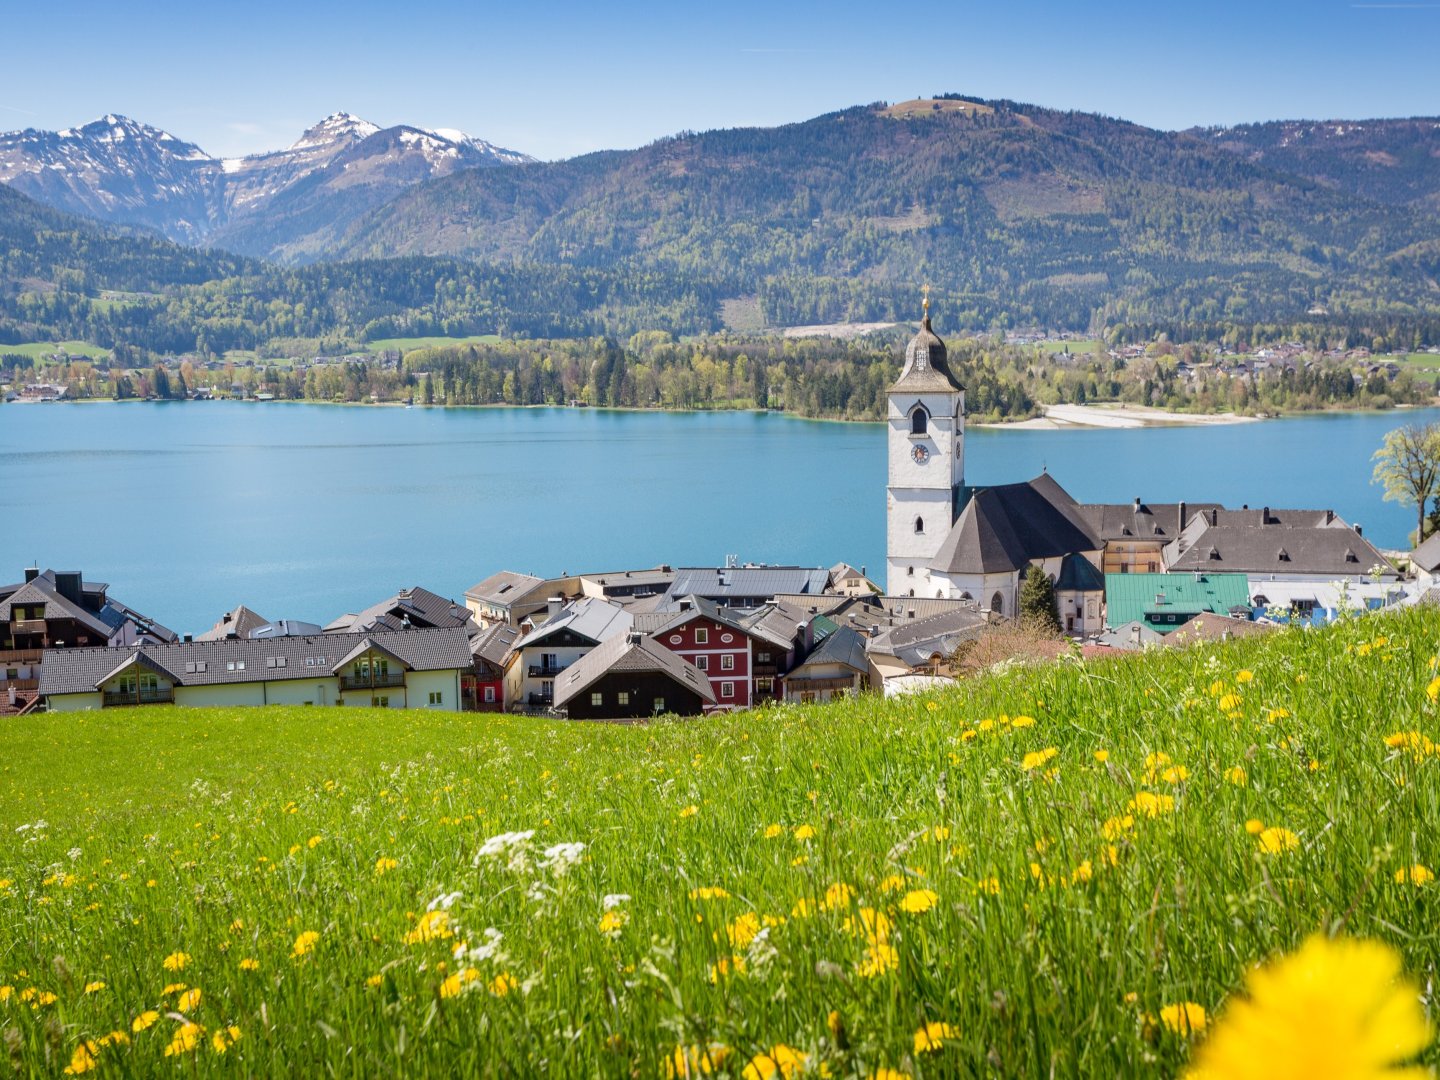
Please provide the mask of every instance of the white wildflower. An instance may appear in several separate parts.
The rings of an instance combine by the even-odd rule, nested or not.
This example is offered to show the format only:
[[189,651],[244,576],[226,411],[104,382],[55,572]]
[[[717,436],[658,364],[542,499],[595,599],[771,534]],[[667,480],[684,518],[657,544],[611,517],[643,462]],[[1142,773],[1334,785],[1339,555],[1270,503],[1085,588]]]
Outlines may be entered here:
[[632,898],[629,894],[617,893],[619,894],[607,894],[602,899],[602,910],[607,911],[611,910],[625,903],[629,902]]
[[443,893],[438,896],[427,905],[427,911],[441,910],[449,911],[456,901],[460,899],[463,893],[459,891],[448,893]]
[[570,842],[557,844],[545,849],[543,865],[557,876],[563,876],[569,868],[579,861],[586,847],[583,842]]

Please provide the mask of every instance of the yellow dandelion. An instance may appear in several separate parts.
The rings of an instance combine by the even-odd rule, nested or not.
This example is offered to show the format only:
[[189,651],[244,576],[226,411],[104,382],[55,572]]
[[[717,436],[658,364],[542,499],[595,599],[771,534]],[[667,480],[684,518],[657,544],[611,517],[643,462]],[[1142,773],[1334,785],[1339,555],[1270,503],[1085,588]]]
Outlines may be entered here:
[[612,909],[604,912],[597,925],[599,932],[604,935],[613,938],[618,937],[629,920],[628,913],[620,909]]
[[471,966],[451,975],[442,981],[439,990],[440,997],[446,999],[455,997],[462,993],[467,986],[480,978],[480,972]]
[[1425,691],[1427,699],[1433,703],[1440,699],[1440,675],[1429,681]]
[[720,1068],[730,1055],[730,1048],[721,1044],[713,1044],[703,1047],[697,1044],[687,1048],[677,1045],[673,1053],[663,1060],[663,1070],[666,1080],[687,1080],[692,1077],[703,1075],[712,1075]]
[[423,913],[413,929],[405,934],[403,940],[405,944],[418,944],[447,939],[453,936],[448,912],[439,909]]
[[1185,781],[1189,776],[1189,769],[1182,765],[1167,767],[1161,774],[1161,778],[1168,783],[1177,784]]
[[750,911],[737,916],[725,929],[732,948],[741,949],[748,947],[761,930],[760,918],[757,913]]
[[1024,755],[1021,764],[1022,770],[1031,771],[1044,766],[1058,755],[1058,750],[1052,746],[1042,750],[1029,752]]
[[183,970],[189,962],[191,958],[188,954],[182,951],[176,951],[166,956],[162,962],[164,970],[173,972]]
[[1174,799],[1171,795],[1157,794],[1146,791],[1140,791],[1134,796],[1128,808],[1151,818],[1155,818],[1173,811],[1174,805]]
[[65,1075],[80,1075],[92,1071],[98,1067],[97,1055],[99,1048],[95,1041],[85,1040],[78,1044],[73,1052],[69,1065],[63,1070]]
[[950,838],[951,830],[949,827],[937,825],[931,831],[931,837],[937,843],[942,843]]
[[846,883],[833,883],[826,890],[823,906],[828,910],[834,910],[839,908],[848,907],[854,895],[854,890]]
[[205,1035],[205,1029],[197,1023],[186,1022],[177,1030],[164,1050],[164,1056],[170,1057],[193,1051],[200,1045]]
[[98,993],[106,989],[106,983],[102,981],[92,981],[84,986],[83,992],[88,995]]
[[242,958],[239,962],[238,966],[240,971],[247,972],[254,972],[260,970],[260,965],[259,961],[253,958]]
[[930,1053],[940,1050],[946,1041],[958,1038],[959,1032],[955,1026],[942,1022],[928,1022],[915,1032],[913,1042],[915,1054]]
[[398,867],[398,860],[388,857],[379,857],[374,864],[374,871],[377,877],[382,875]]
[[785,830],[783,826],[777,823],[767,826],[764,831],[764,837],[767,839],[774,839],[782,835]]
[[384,975],[377,973],[367,977],[365,981],[365,986],[371,989],[378,988],[384,981]]
[[793,832],[793,838],[798,841],[803,841],[811,839],[816,835],[816,830],[809,823],[798,826]]
[[162,990],[162,996],[168,996],[173,993],[177,993],[187,989],[187,984],[180,982],[167,984]]
[[898,1070],[883,1066],[876,1069],[869,1074],[868,1080],[911,1080],[910,1074],[902,1072]]
[[745,970],[745,962],[743,956],[733,955],[719,958],[714,964],[710,965],[708,979],[711,984],[717,984],[723,979],[733,974],[742,974]]
[[510,973],[499,973],[488,984],[488,989],[491,994],[497,997],[503,997],[519,987],[518,981]]
[[203,991],[197,987],[186,991],[178,998],[176,1009],[182,1013],[191,1011],[198,1007],[203,997]]
[[857,967],[857,974],[866,978],[876,978],[898,967],[898,951],[886,941],[877,940],[871,943],[865,950],[862,961]]
[[1187,1002],[1164,1005],[1159,1013],[1161,1022],[1168,1030],[1187,1037],[1205,1030],[1207,1020],[1206,1010],[1199,1004]]
[[1247,683],[1253,680],[1254,676],[1252,671],[1246,669],[1237,673],[1236,678],[1236,683]]
[[901,910],[911,914],[925,913],[935,907],[939,899],[938,894],[929,889],[911,890],[900,900],[899,905]]
[[313,951],[321,936],[318,931],[308,930],[300,933],[296,938],[292,946],[292,958],[302,958]]
[[323,840],[322,836],[316,835],[310,837],[307,841],[307,847],[313,849],[319,845]]
[[1237,765],[1225,771],[1224,776],[1225,780],[1235,786],[1246,786],[1248,779],[1246,771],[1243,767]]
[[690,891],[689,896],[692,901],[704,901],[729,898],[730,894],[723,887],[713,886],[705,886]]
[[131,1028],[132,1032],[137,1033],[144,1031],[153,1025],[159,1018],[159,1012],[154,1010],[148,1010],[141,1013],[132,1021]]
[[773,1080],[778,1077],[782,1080],[789,1080],[804,1073],[808,1062],[809,1056],[784,1044],[776,1044],[767,1052],[754,1055],[741,1074],[742,1080]]
[[1429,868],[1422,864],[1417,864],[1397,870],[1394,875],[1395,883],[1407,883],[1418,886],[1423,885],[1435,880],[1435,875]]
[[1011,720],[1011,725],[1012,729],[1022,729],[1032,727],[1037,723],[1033,717],[1026,715],[1018,715]]
[[999,895],[1001,887],[998,877],[993,876],[977,880],[974,887],[977,894]]
[[695,816],[699,811],[698,805],[690,804],[680,810],[678,816],[682,819],[686,819]]
[[1402,1066],[1431,1045],[1433,1034],[1422,1005],[1420,988],[1404,977],[1400,955],[1382,943],[1314,935],[1297,952],[1252,970],[1247,978],[1248,997],[1233,999],[1197,1053],[1191,1077],[1218,1076],[1233,1080],[1308,1080],[1315,1077],[1392,1078],[1429,1076],[1429,1069]]
[[1233,693],[1229,693],[1222,696],[1219,700],[1219,705],[1221,709],[1227,712],[1232,712],[1239,709],[1243,699],[1237,694]]
[[879,883],[879,888],[880,892],[887,894],[902,890],[907,887],[907,882],[905,878],[896,874],[890,874]]
[[1094,757],[1095,761],[1102,764],[1108,762],[1110,755],[1108,750],[1104,749],[1094,751]]
[[1245,831],[1251,835],[1258,835],[1264,831],[1265,827],[1263,821],[1253,818],[1247,820],[1245,824]]
[[1272,826],[1261,831],[1257,837],[1260,851],[1266,854],[1277,854],[1297,849],[1299,845],[1299,837],[1292,831],[1285,828]]

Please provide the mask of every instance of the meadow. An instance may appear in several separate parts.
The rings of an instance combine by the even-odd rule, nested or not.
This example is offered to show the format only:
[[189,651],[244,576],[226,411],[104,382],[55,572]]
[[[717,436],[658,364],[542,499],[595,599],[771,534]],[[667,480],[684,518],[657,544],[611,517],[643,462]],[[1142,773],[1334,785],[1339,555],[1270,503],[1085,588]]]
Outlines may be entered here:
[[[1417,610],[1117,661],[1064,662],[979,678],[950,693],[630,726],[570,724],[504,716],[329,709],[181,710],[165,707],[25,718],[0,729],[0,1048],[20,1073],[637,1077],[1176,1076],[1217,1029],[1249,967],[1320,932],[1388,942],[1420,985],[1432,985],[1440,959],[1437,710],[1440,615]],[[1306,1015],[1305,1039],[1323,1045],[1328,1024]]]

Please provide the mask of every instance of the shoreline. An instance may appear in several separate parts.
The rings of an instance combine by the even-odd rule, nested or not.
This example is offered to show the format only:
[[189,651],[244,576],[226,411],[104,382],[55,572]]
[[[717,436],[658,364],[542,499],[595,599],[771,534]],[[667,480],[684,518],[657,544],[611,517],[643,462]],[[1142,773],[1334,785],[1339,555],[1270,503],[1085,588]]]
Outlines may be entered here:
[[[1168,426],[1208,426],[1240,424],[1258,422],[1269,417],[1245,416],[1233,412],[1219,413],[1185,413],[1145,406],[1110,404],[1083,405],[1075,404],[1045,406],[1044,416],[1020,421],[1006,421],[976,424],[972,426],[994,429],[1033,430],[1135,429]],[[1374,410],[1338,410],[1317,410],[1335,412],[1361,412]]]

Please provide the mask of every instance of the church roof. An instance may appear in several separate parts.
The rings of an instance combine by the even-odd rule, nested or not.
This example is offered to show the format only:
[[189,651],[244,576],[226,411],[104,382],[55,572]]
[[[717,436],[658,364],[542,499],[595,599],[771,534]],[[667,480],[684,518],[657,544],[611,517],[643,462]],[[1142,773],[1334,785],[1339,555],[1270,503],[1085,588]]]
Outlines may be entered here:
[[1033,560],[1097,550],[1103,546],[1080,511],[1079,505],[1047,472],[1028,482],[975,490],[928,569],[949,574],[1015,573]]
[[945,343],[933,331],[927,310],[921,329],[906,347],[905,364],[900,376],[892,387],[891,391],[932,392],[952,393],[962,391],[963,387],[957,382],[949,368]]

